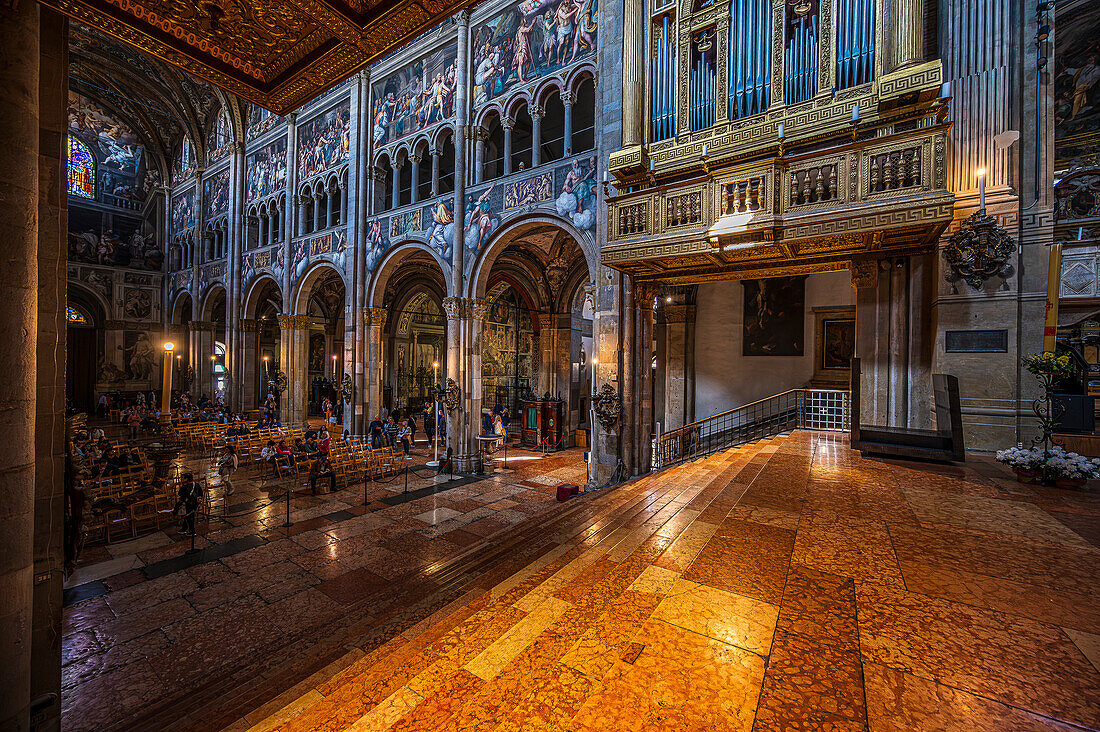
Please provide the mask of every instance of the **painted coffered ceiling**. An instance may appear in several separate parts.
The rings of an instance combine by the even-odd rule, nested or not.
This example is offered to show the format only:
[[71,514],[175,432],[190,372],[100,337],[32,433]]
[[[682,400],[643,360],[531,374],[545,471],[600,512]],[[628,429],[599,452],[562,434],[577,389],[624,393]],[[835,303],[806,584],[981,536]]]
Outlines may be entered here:
[[197,0],[42,0],[44,4],[220,87],[279,114],[288,113],[468,4],[472,0]]

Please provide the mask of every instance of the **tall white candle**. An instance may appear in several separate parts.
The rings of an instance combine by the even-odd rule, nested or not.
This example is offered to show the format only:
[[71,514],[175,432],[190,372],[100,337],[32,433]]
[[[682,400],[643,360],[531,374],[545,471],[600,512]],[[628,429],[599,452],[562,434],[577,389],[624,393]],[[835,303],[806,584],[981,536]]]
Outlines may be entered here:
[[977,172],[979,185],[980,209],[984,211],[985,207],[986,173],[984,169],[981,169]]

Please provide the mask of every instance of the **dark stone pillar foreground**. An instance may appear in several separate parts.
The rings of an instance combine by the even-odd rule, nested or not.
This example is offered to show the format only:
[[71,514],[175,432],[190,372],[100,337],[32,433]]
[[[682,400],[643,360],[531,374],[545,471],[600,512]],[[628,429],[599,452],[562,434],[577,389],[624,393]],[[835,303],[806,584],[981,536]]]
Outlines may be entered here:
[[37,272],[39,185],[39,5],[33,2],[0,3],[0,24],[5,42],[0,45],[0,201],[0,335],[0,363],[4,364],[5,376],[0,382],[0,434],[5,435],[5,447],[0,452],[0,690],[0,730],[29,730],[29,704],[31,693],[31,637],[33,600],[34,452],[38,281]]

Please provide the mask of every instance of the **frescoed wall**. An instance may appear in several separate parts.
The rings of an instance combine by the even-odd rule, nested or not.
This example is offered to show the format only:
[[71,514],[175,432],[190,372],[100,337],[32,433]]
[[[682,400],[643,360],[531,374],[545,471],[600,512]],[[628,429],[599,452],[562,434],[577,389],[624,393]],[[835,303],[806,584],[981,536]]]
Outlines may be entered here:
[[85,179],[83,165],[75,171],[70,165],[70,194],[85,198],[97,198],[99,188],[103,193],[125,199],[144,200],[146,189],[144,185],[145,169],[144,147],[134,132],[96,104],[79,94],[70,91],[68,105],[68,125],[70,137],[79,142],[76,148],[77,155],[87,164],[86,152],[94,161],[95,175]]
[[98,227],[71,211],[68,238],[68,260],[73,262],[156,271],[161,269],[163,262],[163,253],[152,234],[143,234],[139,222],[120,218],[106,228]]
[[229,207],[229,171],[225,170],[215,174],[211,177],[203,180],[203,188],[204,216],[208,219],[227,212]]
[[1100,3],[1085,3],[1057,9],[1055,43],[1055,141],[1056,157],[1061,167],[1095,152],[1100,148],[1100,39],[1095,31],[1100,25]]
[[531,81],[590,55],[596,47],[598,0],[522,0],[478,28],[472,37],[474,86],[474,103],[489,101],[517,85]]
[[247,180],[246,190],[247,200],[253,200],[266,196],[284,187],[287,174],[286,150],[287,146],[286,138],[280,138],[248,156],[246,160]]
[[249,105],[248,124],[246,131],[246,141],[251,141],[270,131],[285,121],[283,117],[272,114],[263,108],[256,105]]
[[178,233],[195,226],[196,222],[195,195],[195,189],[191,188],[186,191],[173,197],[172,202],[172,212],[171,219],[173,232]]
[[373,94],[375,99],[373,137],[376,146],[384,145],[428,127],[453,115],[456,89],[455,73],[457,50],[452,41],[448,46],[393,74],[373,86]]
[[346,161],[349,155],[350,139],[350,106],[346,102],[312,119],[298,129],[298,147],[297,170],[298,180],[306,180],[314,175]]
[[195,156],[193,147],[188,139],[185,137],[174,160],[172,172],[172,184],[175,185],[187,179],[193,172],[195,168]]
[[230,149],[231,138],[228,121],[224,112],[219,113],[207,136],[208,163],[212,163],[225,157],[228,153]]

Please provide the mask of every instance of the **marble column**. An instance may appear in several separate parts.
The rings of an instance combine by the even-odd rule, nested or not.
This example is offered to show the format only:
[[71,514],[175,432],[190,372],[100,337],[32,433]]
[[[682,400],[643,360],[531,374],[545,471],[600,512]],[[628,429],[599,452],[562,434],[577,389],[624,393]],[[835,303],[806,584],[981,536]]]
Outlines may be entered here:
[[322,194],[319,190],[312,194],[313,202],[313,227],[314,231],[323,228],[321,213],[321,204]]
[[536,106],[532,106],[529,111],[531,116],[532,124],[532,167],[537,167],[541,162],[541,132],[542,110]]
[[439,196],[439,186],[440,170],[441,154],[439,150],[433,148],[431,151],[432,164],[431,173],[431,197]]
[[479,127],[474,130],[475,140],[475,164],[473,180],[475,185],[483,182],[484,178],[484,168],[486,148],[486,144],[488,137],[487,131],[483,127]]
[[279,315],[280,332],[280,370],[287,376],[288,382],[287,389],[281,397],[280,418],[285,427],[301,425],[305,420],[308,397],[306,380],[309,336],[311,319],[304,315]]
[[504,135],[504,145],[503,174],[506,176],[511,174],[512,170],[512,132],[516,121],[510,117],[504,117],[500,119]]
[[309,205],[310,197],[302,195],[297,197],[298,203],[298,235],[303,236],[308,233],[306,229],[308,216],[308,211],[307,206]]
[[348,203],[349,195],[348,190],[349,186],[346,182],[342,181],[338,185],[339,190],[340,204],[339,216],[337,222],[339,224],[347,224],[349,220],[348,209]]
[[468,334],[468,345],[466,356],[469,372],[468,383],[469,395],[466,412],[468,416],[465,461],[460,458],[458,462],[462,469],[468,471],[476,471],[480,469],[480,453],[479,444],[476,438],[481,432],[482,396],[482,343],[485,324],[490,308],[490,301],[480,298],[470,298],[467,303],[467,313],[466,326]]
[[[449,380],[453,380],[461,390],[463,382],[464,363],[461,333],[466,309],[466,302],[465,298],[447,297],[441,302],[446,316],[447,342],[444,388],[448,386]],[[465,395],[463,394],[458,407],[447,412],[446,446],[450,448],[456,457],[463,452],[465,443],[464,416]]]
[[384,359],[382,338],[388,315],[388,311],[384,308],[373,307],[363,309],[363,315],[367,328],[367,386],[368,392],[366,417],[368,422],[378,416],[383,410],[382,392]]
[[191,388],[192,396],[196,398],[203,394],[211,397],[212,391],[212,378],[210,357],[214,354],[214,337],[215,323],[209,321],[193,320],[188,323],[189,333],[189,345],[188,354],[194,377]]
[[692,421],[693,394],[689,393],[688,375],[690,371],[689,354],[692,350],[689,335],[689,327],[693,327],[695,316],[695,306],[688,304],[667,304],[662,307],[665,321],[664,332],[664,360],[665,364],[664,381],[664,394],[662,431],[674,429]]
[[419,179],[421,158],[417,155],[410,155],[409,162],[411,166],[410,173],[411,182],[410,195],[410,203],[414,204],[419,201]]
[[262,382],[262,376],[261,365],[258,361],[258,324],[256,320],[243,318],[239,320],[240,355],[242,375],[242,380],[239,386],[242,402],[247,409],[257,408],[266,389],[266,384]]
[[240,339],[238,327],[242,310],[241,290],[242,280],[241,263],[244,241],[244,204],[246,180],[244,146],[243,142],[235,142],[232,147],[233,157],[230,167],[230,197],[229,201],[227,266],[228,270],[225,341],[226,345],[225,366],[229,381],[226,398],[228,404],[239,411],[243,405],[240,387],[245,373],[240,352]]
[[573,94],[567,91],[561,93],[561,99],[563,106],[564,113],[563,118],[563,145],[564,155],[567,157],[572,154],[572,132],[573,106],[575,99]]
[[336,208],[335,203],[338,190],[332,186],[326,186],[327,193],[325,197],[326,203],[326,228],[332,227],[337,224],[336,217]]
[[400,171],[403,166],[400,161],[393,161],[391,164],[392,178],[391,201],[390,203],[391,209],[396,209],[401,205],[400,194]]
[[0,217],[0,234],[5,246],[5,274],[0,280],[0,309],[5,337],[0,340],[0,357],[6,365],[7,375],[0,383],[0,428],[5,436],[6,448],[0,452],[0,493],[5,497],[0,519],[0,534],[5,540],[0,557],[0,684],[4,691],[0,698],[0,729],[29,730],[29,704],[31,696],[32,630],[34,625],[35,471],[38,305],[38,230],[40,142],[40,7],[35,3],[0,3],[0,16],[5,32],[0,69],[0,83],[5,91],[5,105],[0,120],[0,195],[6,216]]

